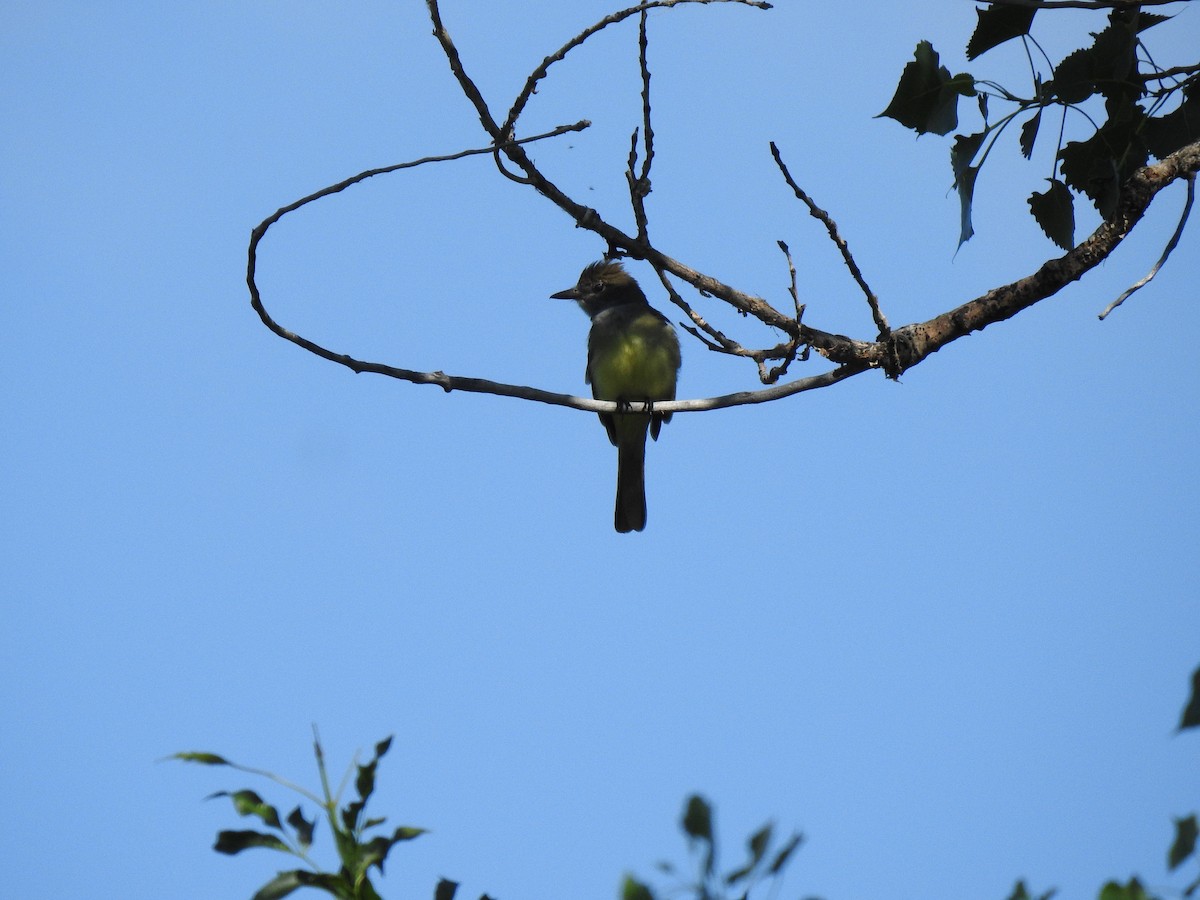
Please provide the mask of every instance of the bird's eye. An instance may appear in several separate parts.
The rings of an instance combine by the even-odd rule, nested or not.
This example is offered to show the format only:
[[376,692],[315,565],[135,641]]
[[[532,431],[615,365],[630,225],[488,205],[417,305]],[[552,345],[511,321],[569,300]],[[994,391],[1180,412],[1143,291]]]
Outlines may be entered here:
[[598,280],[592,284],[592,289],[594,293],[600,293],[604,292],[607,286],[607,282],[602,280]]

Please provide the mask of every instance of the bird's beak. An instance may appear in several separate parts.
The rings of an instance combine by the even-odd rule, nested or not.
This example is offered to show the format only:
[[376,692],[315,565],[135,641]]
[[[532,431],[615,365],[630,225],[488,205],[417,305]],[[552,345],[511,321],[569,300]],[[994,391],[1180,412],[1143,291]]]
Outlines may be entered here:
[[577,299],[578,293],[576,286],[572,288],[562,291],[550,295],[550,299]]

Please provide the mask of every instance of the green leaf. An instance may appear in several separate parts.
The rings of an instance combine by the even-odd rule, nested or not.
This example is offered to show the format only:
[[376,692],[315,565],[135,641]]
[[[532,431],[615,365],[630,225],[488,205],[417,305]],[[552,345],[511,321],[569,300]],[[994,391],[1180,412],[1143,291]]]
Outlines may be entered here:
[[301,807],[297,806],[288,816],[286,822],[296,831],[298,841],[304,848],[312,844],[316,820],[309,821],[304,818]]
[[1056,179],[1049,179],[1051,186],[1047,191],[1040,194],[1035,192],[1029,197],[1028,202],[1033,216],[1043,231],[1056,245],[1065,250],[1070,250],[1074,245],[1074,227],[1073,198],[1067,186]]
[[371,897],[379,897],[369,883],[365,882],[356,889],[344,873],[311,872],[303,870],[299,870],[295,873],[303,886],[313,887],[323,890],[335,897],[350,900],[367,900]]
[[1174,18],[1174,15],[1161,15],[1149,13],[1143,11],[1139,15],[1136,24],[1136,31],[1140,33],[1156,25]]
[[220,831],[214,849],[218,852],[230,855],[234,855],[246,849],[257,847],[264,847],[290,853],[291,849],[281,840],[273,835],[248,830],[242,831]]
[[776,855],[767,870],[769,875],[774,875],[781,871],[788,862],[791,856],[801,844],[803,840],[803,836],[799,833],[795,833],[784,845]]
[[1192,84],[1183,89],[1184,98],[1180,106],[1170,113],[1162,116],[1146,119],[1144,135],[1149,150],[1156,158],[1161,159],[1188,143],[1200,140],[1200,85]]
[[436,887],[434,900],[453,900],[458,888],[459,884],[444,878],[439,881]]
[[1198,825],[1196,816],[1194,814],[1185,818],[1175,819],[1176,835],[1174,842],[1169,852],[1168,859],[1169,870],[1173,870],[1194,853],[1198,834]]
[[1037,8],[1031,7],[1026,8],[1004,5],[999,5],[977,10],[978,20],[976,28],[967,45],[966,52],[967,60],[973,60],[988,50],[1015,37],[1028,34]]
[[955,179],[954,185],[960,200],[960,246],[973,235],[972,212],[973,192],[979,167],[970,165],[985,139],[987,131],[968,136],[957,135],[951,150],[951,161]]
[[348,803],[342,810],[341,815],[343,825],[347,830],[352,831],[357,827],[359,818],[363,809],[364,803],[360,800]]
[[286,872],[281,872],[273,879],[255,893],[252,900],[279,900],[306,884],[301,879],[299,871],[294,870]]
[[627,874],[623,881],[621,891],[621,900],[654,900],[654,896],[649,887],[637,881]]
[[178,752],[167,758],[174,759],[186,762],[192,762],[205,765],[234,765],[224,758],[216,754],[204,752]]
[[712,809],[710,804],[698,795],[692,795],[688,799],[681,827],[692,841],[699,841],[706,844],[704,866],[704,872],[709,875],[713,872],[715,861],[715,842],[712,823]]
[[383,757],[389,750],[394,736],[389,735],[389,736],[376,744],[375,749],[375,759],[377,760]]
[[1040,121],[1043,109],[1039,108],[1035,114],[1022,125],[1020,136],[1020,146],[1022,154],[1026,159],[1030,159],[1032,154],[1036,138],[1040,125]]
[[411,827],[398,827],[391,837],[379,836],[364,844],[364,852],[360,859],[360,864],[365,871],[375,864],[383,873],[385,860],[395,844],[414,839],[423,834],[427,833],[427,829]]
[[688,799],[684,816],[682,822],[682,828],[689,837],[711,844],[713,840],[711,804],[698,795],[692,795]]
[[747,846],[749,853],[749,860],[744,866],[728,874],[725,879],[726,885],[732,885],[750,875],[757,867],[761,861],[769,845],[772,833],[772,823],[767,823],[758,831],[751,835],[747,842]]
[[1063,181],[1070,187],[1087,195],[1093,202],[1103,218],[1108,219],[1115,211],[1121,185],[1139,168],[1148,162],[1149,153],[1140,130],[1145,121],[1144,110],[1126,99],[1106,102],[1109,118],[1087,141],[1067,143],[1058,154]]
[[[1010,896],[1009,900],[1035,900],[1028,891],[1023,880],[1019,880],[1014,887],[1013,893]],[[1053,888],[1039,896],[1036,900],[1050,900],[1057,893],[1057,889]]]
[[1071,104],[1082,103],[1096,92],[1096,62],[1092,47],[1075,51],[1067,56],[1055,67],[1053,79],[1047,85],[1064,103]]
[[282,826],[276,809],[269,804],[265,803],[257,793],[251,790],[245,789],[234,792],[220,791],[207,796],[206,800],[222,797],[230,797],[237,813],[241,816],[255,815],[270,827],[282,830]]
[[1137,37],[1126,12],[1114,9],[1110,15],[1110,24],[1097,35],[1093,47],[1098,91],[1108,96],[1115,93],[1139,96],[1144,92],[1144,85],[1130,81],[1130,77],[1136,72],[1136,55]]
[[926,133],[947,134],[957,126],[957,96],[975,96],[974,78],[965,72],[951,77],[949,70],[939,64],[939,56],[928,41],[921,41],[916,48],[913,61],[906,64],[894,95],[888,107],[876,117],[889,117],[921,134]]
[[1190,728],[1200,726],[1200,668],[1192,674],[1192,694],[1182,714],[1179,727],[1180,731]]
[[1132,878],[1128,884],[1123,886],[1114,881],[1106,882],[1099,895],[1099,900],[1150,900],[1149,896],[1137,878]]
[[356,790],[364,804],[373,792],[375,783],[376,760],[373,760],[367,764],[358,766],[358,772],[356,780]]
[[752,835],[748,840],[747,845],[754,863],[756,865],[761,861],[771,840],[773,829],[772,823],[767,823],[757,832]]

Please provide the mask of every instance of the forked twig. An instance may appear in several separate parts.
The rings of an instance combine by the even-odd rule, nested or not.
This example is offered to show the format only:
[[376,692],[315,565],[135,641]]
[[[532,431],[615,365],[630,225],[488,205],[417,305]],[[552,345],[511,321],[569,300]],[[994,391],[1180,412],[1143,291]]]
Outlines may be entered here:
[[826,211],[817,206],[808,194],[793,179],[774,142],[770,142],[771,153],[785,180],[795,194],[808,208],[811,215],[821,221],[826,227],[830,238],[838,248],[852,276],[864,294],[879,332],[879,340],[886,340],[892,331],[880,308],[878,300],[867,284],[845,240],[841,235],[837,225]]

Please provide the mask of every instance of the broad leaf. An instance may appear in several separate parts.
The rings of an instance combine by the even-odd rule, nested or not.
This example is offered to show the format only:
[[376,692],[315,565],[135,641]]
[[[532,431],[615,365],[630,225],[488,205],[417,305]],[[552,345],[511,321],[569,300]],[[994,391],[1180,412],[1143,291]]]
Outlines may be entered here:
[[622,900],[654,900],[654,896],[649,887],[639,882],[627,875],[622,883],[621,896]]
[[1136,25],[1136,31],[1139,33],[1146,30],[1151,27],[1174,18],[1174,15],[1161,15],[1149,13],[1143,11],[1139,14]]
[[384,872],[384,863],[393,846],[397,843],[411,840],[427,832],[427,829],[411,827],[398,827],[391,837],[379,836],[366,843],[359,862],[365,871],[373,865],[378,867],[380,872]]
[[1182,714],[1179,729],[1181,731],[1186,729],[1200,726],[1200,667],[1192,675],[1192,694]]
[[1170,870],[1174,870],[1195,851],[1198,833],[1198,825],[1196,816],[1194,814],[1185,818],[1175,820],[1176,836],[1168,856],[1168,865]]
[[233,765],[228,760],[216,754],[204,752],[181,752],[172,755],[169,759],[175,759],[186,762],[192,762],[207,765]]
[[341,817],[344,827],[349,831],[353,831],[358,827],[358,823],[364,804],[361,800],[348,803],[341,811]]
[[1113,881],[1106,883],[1099,894],[1099,900],[1150,900],[1149,896],[1137,878],[1132,878],[1126,886]]
[[921,41],[916,48],[913,61],[906,64],[895,93],[887,108],[876,117],[890,117],[921,134],[926,133],[947,134],[957,126],[957,100],[959,96],[975,96],[974,79],[967,73],[951,76],[948,70],[939,64],[939,56],[928,41]]
[[315,828],[316,820],[309,821],[304,818],[301,807],[297,806],[288,816],[286,821],[296,832],[298,841],[304,848],[311,845]]
[[1046,85],[1065,103],[1072,104],[1081,103],[1096,92],[1096,64],[1094,52],[1091,48],[1075,51],[1066,57],[1055,67],[1053,79]]
[[960,233],[958,245],[959,247],[973,236],[972,211],[971,206],[974,187],[979,167],[967,167],[959,176],[956,182],[956,186],[960,199]]
[[1070,250],[1074,245],[1074,227],[1073,198],[1067,186],[1056,179],[1050,179],[1051,186],[1045,193],[1033,193],[1028,201],[1033,216],[1047,237],[1064,250]]
[[358,772],[356,780],[356,789],[363,804],[370,797],[373,792],[375,783],[375,773],[377,764],[377,760],[374,759],[367,764],[358,766]]
[[248,830],[242,831],[228,831],[220,831],[214,849],[218,852],[230,855],[234,855],[246,849],[258,847],[263,847],[284,852],[291,852],[290,848],[281,840],[273,835]]
[[1140,130],[1145,121],[1144,111],[1127,99],[1106,103],[1110,118],[1101,128],[1086,141],[1068,143],[1059,153],[1063,181],[1070,187],[1085,194],[1092,200],[1102,217],[1108,219],[1115,211],[1121,185],[1135,171],[1148,161],[1149,153]]
[[959,247],[973,235],[972,213],[973,193],[979,166],[970,166],[985,138],[987,131],[971,135],[957,135],[951,150],[951,161],[955,179],[954,185],[960,200],[960,230]]
[[459,884],[444,878],[440,880],[435,889],[434,900],[454,900]]
[[1020,146],[1022,154],[1026,159],[1030,159],[1032,154],[1036,138],[1040,125],[1040,121],[1043,110],[1039,108],[1037,112],[1022,125],[1020,133]]
[[701,840],[707,843],[711,843],[713,839],[712,822],[712,812],[710,804],[698,795],[692,795],[688,800],[682,824],[683,829],[690,838]]
[[988,50],[1013,38],[1028,34],[1036,11],[1035,7],[1020,7],[1004,5],[995,5],[977,10],[978,20],[976,28],[967,45],[966,52],[967,60],[973,60]]
[[268,826],[282,830],[282,826],[276,809],[269,804],[265,803],[257,793],[251,790],[245,789],[234,792],[221,791],[210,795],[205,799],[212,799],[225,796],[230,797],[237,813],[241,816],[253,815],[258,817]]
[[715,846],[712,822],[712,809],[710,804],[698,795],[693,795],[688,799],[684,816],[681,824],[683,829],[690,839],[700,841],[706,845],[705,854],[704,871],[708,874],[712,873],[715,861]]
[[255,893],[252,900],[279,900],[306,884],[301,879],[299,871],[294,870],[286,872],[281,872],[273,879]]
[[1161,159],[1188,143],[1200,140],[1200,85],[1192,84],[1182,90],[1184,97],[1180,107],[1165,115],[1146,119],[1144,135],[1149,150],[1156,158]]

